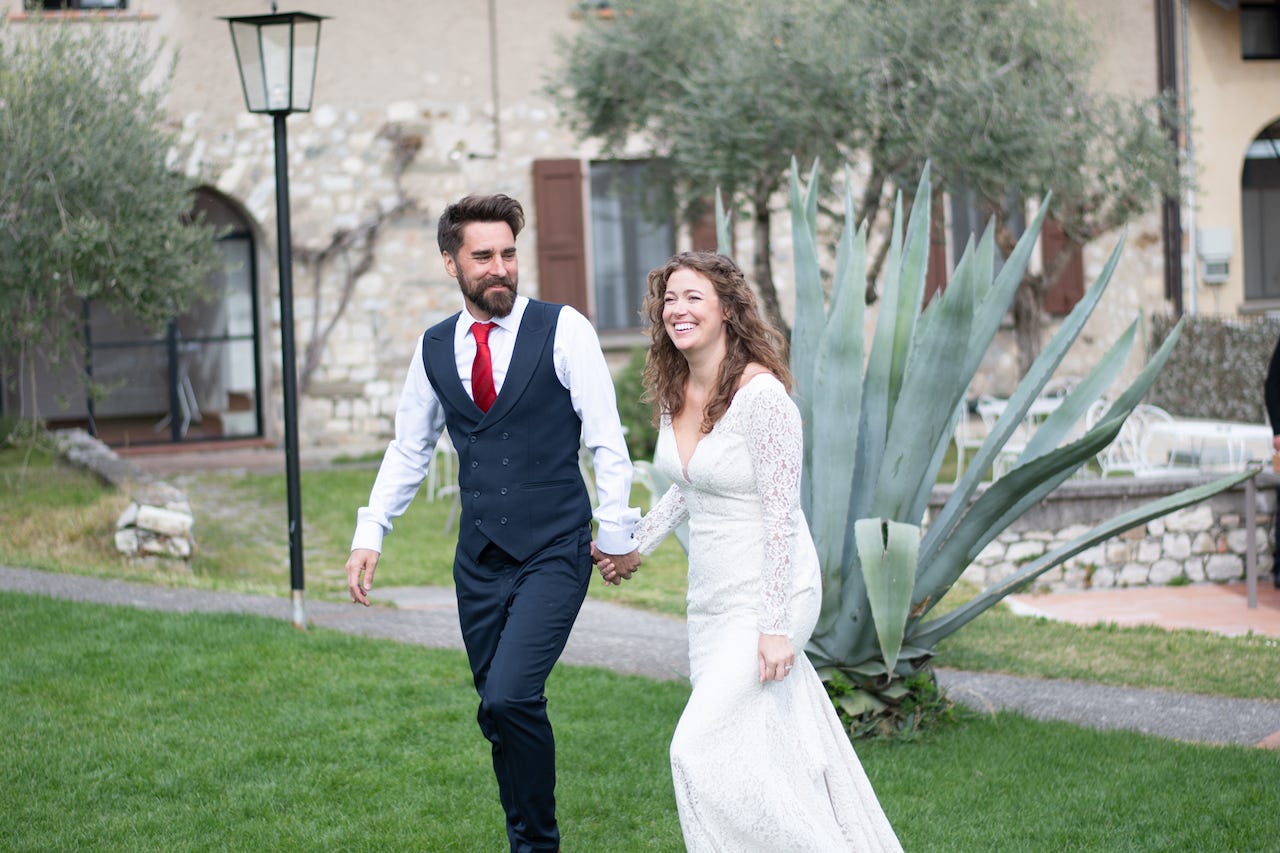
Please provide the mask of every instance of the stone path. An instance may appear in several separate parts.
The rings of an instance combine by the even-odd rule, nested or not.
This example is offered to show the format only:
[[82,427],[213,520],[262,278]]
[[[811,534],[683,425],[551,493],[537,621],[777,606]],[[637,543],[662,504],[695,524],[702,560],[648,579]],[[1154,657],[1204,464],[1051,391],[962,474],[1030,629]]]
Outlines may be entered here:
[[[954,699],[980,711],[1012,710],[1042,720],[1061,720],[1098,729],[1123,729],[1182,740],[1280,748],[1280,701],[1245,700],[1106,686],[1072,681],[1033,679],[986,673],[939,670],[939,681]],[[562,659],[567,664],[604,667],[623,673],[667,680],[687,678],[684,620],[587,599]],[[291,619],[291,604],[287,598],[201,590],[165,588],[144,584],[0,567],[0,589],[63,599],[178,612],[231,612]],[[305,604],[309,624],[360,635],[442,648],[462,648],[452,590],[440,588],[376,588],[375,595],[396,607],[365,607],[317,600]]]

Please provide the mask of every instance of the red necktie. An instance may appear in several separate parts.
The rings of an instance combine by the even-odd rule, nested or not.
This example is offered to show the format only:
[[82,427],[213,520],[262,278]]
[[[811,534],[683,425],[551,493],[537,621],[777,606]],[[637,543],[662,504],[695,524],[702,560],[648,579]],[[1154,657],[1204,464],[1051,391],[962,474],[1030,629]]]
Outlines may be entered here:
[[471,329],[476,342],[476,353],[472,368],[472,389],[474,402],[485,412],[489,410],[496,398],[492,367],[492,360],[488,340],[489,335],[495,323],[477,323],[472,324]]

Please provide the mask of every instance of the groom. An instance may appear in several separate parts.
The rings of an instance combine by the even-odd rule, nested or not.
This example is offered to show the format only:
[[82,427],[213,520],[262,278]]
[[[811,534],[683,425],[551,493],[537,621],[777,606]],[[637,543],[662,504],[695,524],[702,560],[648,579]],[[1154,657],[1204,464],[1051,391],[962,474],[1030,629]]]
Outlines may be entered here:
[[545,708],[544,683],[563,649],[584,598],[592,570],[591,507],[578,464],[580,440],[593,453],[598,502],[597,546],[629,576],[641,562],[630,538],[639,512],[628,507],[632,470],[617,412],[611,378],[592,325],[574,309],[517,296],[516,238],[525,223],[520,203],[506,195],[467,196],[446,208],[439,221],[438,241],[446,270],[461,286],[465,310],[427,330],[418,341],[396,414],[395,427],[366,507],[360,509],[347,572],[351,600],[367,606],[383,537],[407,507],[423,481],[440,435],[446,427],[458,454],[461,520],[453,568],[461,629],[480,702],[477,722],[490,743],[511,851],[554,851],[560,847],[554,800],[555,770],[554,739]]

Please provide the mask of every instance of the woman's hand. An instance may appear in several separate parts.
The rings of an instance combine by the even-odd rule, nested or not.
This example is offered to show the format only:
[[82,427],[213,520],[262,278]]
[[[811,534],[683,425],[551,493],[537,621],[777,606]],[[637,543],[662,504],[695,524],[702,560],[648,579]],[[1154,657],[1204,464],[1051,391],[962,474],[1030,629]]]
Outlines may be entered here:
[[790,639],[785,635],[761,634],[758,643],[759,676],[762,683],[766,681],[782,681],[790,672],[795,662],[795,653]]

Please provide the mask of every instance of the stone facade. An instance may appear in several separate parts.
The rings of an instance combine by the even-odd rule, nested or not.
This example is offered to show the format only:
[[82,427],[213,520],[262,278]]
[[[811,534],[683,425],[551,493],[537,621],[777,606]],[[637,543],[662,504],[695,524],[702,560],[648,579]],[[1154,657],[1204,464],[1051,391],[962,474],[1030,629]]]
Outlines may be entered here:
[[[1210,499],[1130,529],[1076,555],[1032,581],[1032,588],[1054,591],[1232,581],[1245,579],[1247,544],[1243,485]],[[1067,482],[988,545],[967,569],[962,578],[984,587],[1006,580],[1025,565],[1069,543],[1095,526],[1145,503],[1203,481],[1207,478],[1145,480],[1129,478],[1095,482]],[[1271,531],[1275,504],[1274,492],[1259,490],[1255,511],[1258,573],[1261,578],[1275,572]],[[947,493],[944,489],[935,494],[933,505],[939,508]]]
[[[462,305],[455,283],[443,275],[433,225],[443,205],[470,191],[504,191],[524,201],[531,221],[520,241],[522,291],[540,293],[537,254],[539,224],[533,211],[532,164],[539,159],[571,158],[586,162],[601,155],[598,146],[577,140],[561,123],[544,86],[560,42],[580,27],[582,5],[574,0],[493,0],[461,4],[452,0],[311,0],[306,10],[323,16],[313,111],[288,117],[296,340],[300,363],[300,434],[303,445],[377,445],[390,435],[394,409],[416,335]],[[167,105],[180,134],[170,162],[238,211],[254,237],[267,436],[282,436],[272,121],[245,111],[226,24],[220,17],[262,11],[231,0],[131,0],[128,13],[109,25],[140,28],[177,58]],[[1059,373],[1082,376],[1129,323],[1151,310],[1164,310],[1159,217],[1153,213],[1130,226],[1125,252],[1109,291]],[[1071,0],[1099,35],[1097,85],[1110,91],[1144,96],[1155,91],[1154,0],[1117,5],[1103,0]],[[1239,37],[1222,22],[1233,15],[1208,2],[1191,2],[1192,48],[1203,53],[1219,45],[1193,72],[1228,61],[1217,56]],[[969,392],[1005,395],[1018,377],[1012,335],[1001,331]],[[779,198],[774,228],[776,286],[785,312],[790,313],[793,291],[786,200]],[[1093,281],[1118,237],[1108,235],[1085,248],[1085,280]],[[624,335],[604,341],[614,364],[643,339]],[[748,222],[736,233],[739,256],[749,258],[753,248]],[[1214,100],[1217,90],[1203,73],[1196,80],[1198,98]],[[1199,200],[1217,206],[1217,182],[1201,183]],[[1260,89],[1252,124],[1264,123],[1267,98]],[[1139,346],[1124,374],[1135,374],[1144,358]],[[10,18],[21,19],[22,0],[8,0]],[[1238,155],[1220,161],[1238,172]],[[1223,98],[1220,103],[1254,103],[1254,99]],[[1244,144],[1234,137],[1226,141],[1236,153]],[[1235,310],[1231,297],[1214,310]],[[641,153],[639,139],[625,153]]]

